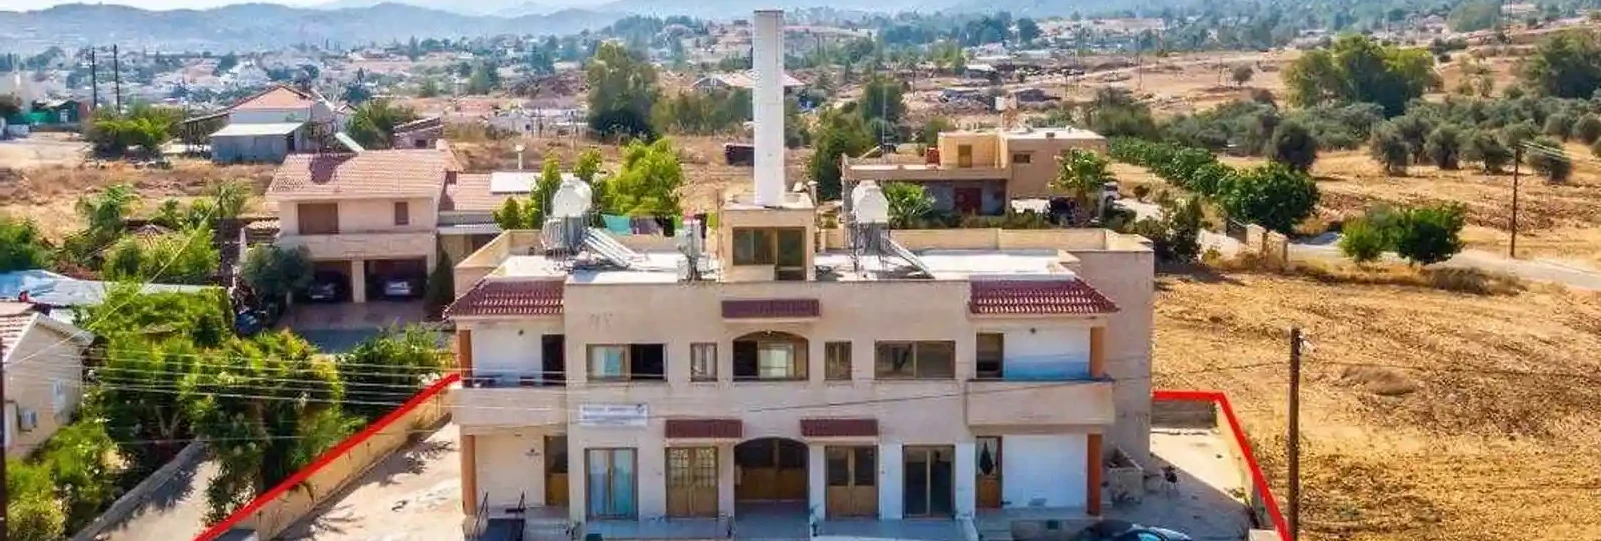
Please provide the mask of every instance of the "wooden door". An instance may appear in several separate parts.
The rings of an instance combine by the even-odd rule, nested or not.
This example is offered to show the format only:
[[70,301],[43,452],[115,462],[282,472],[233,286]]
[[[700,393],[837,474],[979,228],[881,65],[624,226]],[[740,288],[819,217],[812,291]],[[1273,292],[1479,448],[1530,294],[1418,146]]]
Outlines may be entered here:
[[970,145],[958,145],[957,150],[957,165],[961,168],[969,168],[973,167],[973,147]]
[[876,448],[869,446],[830,446],[825,449],[827,490],[826,495],[827,516],[832,517],[876,517],[878,512]]
[[1003,504],[1002,491],[1002,443],[1000,437],[978,437],[977,441],[976,466],[976,487],[977,507],[983,509],[1001,508]]
[[673,517],[712,517],[718,514],[718,469],[717,450],[713,447],[696,447],[692,448],[669,448],[667,458],[667,515]]
[[736,499],[743,501],[805,501],[807,497],[807,487],[806,446],[795,441],[776,439],[759,439],[741,444],[735,448],[735,461],[739,473],[736,488]]
[[569,505],[569,473],[567,439],[566,435],[551,435],[545,437],[545,505],[549,507],[565,507]]

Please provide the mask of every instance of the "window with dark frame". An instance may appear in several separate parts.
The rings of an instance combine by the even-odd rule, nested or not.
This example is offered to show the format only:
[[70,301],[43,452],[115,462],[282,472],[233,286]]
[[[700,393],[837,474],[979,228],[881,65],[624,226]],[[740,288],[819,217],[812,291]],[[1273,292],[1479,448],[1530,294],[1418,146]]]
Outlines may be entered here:
[[734,381],[778,381],[807,379],[808,343],[803,337],[783,332],[761,331],[741,336],[732,342]]
[[825,343],[825,380],[834,381],[848,381],[852,379],[851,341],[832,341]]
[[763,228],[733,228],[733,265],[769,265],[776,264],[776,249],[773,232],[769,229]]
[[975,357],[976,371],[975,376],[980,379],[999,379],[1003,377],[1004,342],[1004,335],[1000,333],[978,333],[976,337],[976,353]]
[[690,369],[691,381],[717,381],[717,343],[691,343],[690,348]]
[[1017,164],[1030,164],[1032,155],[1031,153],[1013,153],[1011,159],[1012,163]]
[[588,346],[589,368],[589,379],[593,381],[665,381],[665,344],[604,344]]
[[955,341],[886,341],[876,343],[875,376],[879,379],[948,379],[954,377],[955,355]]
[[393,206],[394,212],[394,225],[399,226],[409,225],[409,204],[405,201],[396,201]]

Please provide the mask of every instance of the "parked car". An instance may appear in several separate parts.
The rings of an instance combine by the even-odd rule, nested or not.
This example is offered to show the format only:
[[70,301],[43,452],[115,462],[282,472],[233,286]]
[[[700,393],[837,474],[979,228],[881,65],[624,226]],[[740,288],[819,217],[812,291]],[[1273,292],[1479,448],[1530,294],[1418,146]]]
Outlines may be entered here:
[[1093,524],[1072,537],[1069,541],[1193,541],[1192,537],[1180,532],[1163,528],[1141,525],[1125,521],[1107,519]]
[[333,302],[341,300],[345,286],[345,277],[336,273],[319,273],[314,276],[313,282],[307,291],[307,298],[312,301],[323,302]]
[[382,296],[393,298],[410,298],[417,295],[417,288],[415,282],[411,279],[399,277],[392,277],[384,280],[381,287]]

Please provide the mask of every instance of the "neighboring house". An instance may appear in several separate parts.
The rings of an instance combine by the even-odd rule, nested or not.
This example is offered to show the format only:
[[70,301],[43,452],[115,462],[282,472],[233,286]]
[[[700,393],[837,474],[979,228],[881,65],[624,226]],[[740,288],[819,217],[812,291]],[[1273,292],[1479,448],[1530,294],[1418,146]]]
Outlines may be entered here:
[[[73,307],[92,306],[102,304],[111,287],[116,287],[116,283],[77,279],[48,271],[35,269],[0,273],[0,299],[11,300],[25,300],[41,312],[63,321],[72,322],[74,318]],[[140,286],[143,293],[173,292],[200,292],[211,286],[207,286],[147,283]]]
[[[973,229],[887,231],[888,201],[871,186],[860,187],[846,228],[824,226],[810,197],[784,190],[782,115],[769,109],[757,131],[754,198],[730,198],[703,238],[690,223],[681,238],[610,236],[589,228],[589,188],[569,181],[551,198],[557,225],[542,231],[509,231],[454,268],[458,298],[448,308],[464,385],[454,393],[452,419],[460,428],[462,504],[467,523],[508,520],[530,533],[576,525],[575,536],[628,530],[630,538],[723,537],[724,532],[687,533],[697,522],[678,518],[760,517],[766,536],[803,539],[844,519],[884,536],[908,517],[1060,521],[1092,519],[1103,512],[1102,472],[1114,457],[1144,464],[1148,458],[1154,257],[1144,238],[1099,229],[1015,230]],[[780,12],[758,11],[756,51],[776,47]],[[778,84],[754,103],[777,104]],[[763,70],[778,74],[779,54]]]
[[444,125],[440,116],[430,116],[395,126],[392,131],[393,148],[410,149],[430,149],[436,147],[438,141],[444,138]]
[[323,136],[343,129],[344,115],[314,94],[288,85],[274,85],[229,107],[226,111],[228,120],[225,126],[209,135],[213,161],[221,163],[281,163],[287,155],[298,152],[321,150]]
[[936,147],[928,150],[923,164],[881,163],[872,159],[855,160],[842,156],[842,178],[848,184],[867,180],[912,182],[922,185],[935,200],[935,209],[966,214],[1002,215],[1011,200],[1048,198],[1055,194],[1049,185],[1059,176],[1057,158],[1071,149],[1084,149],[1106,153],[1106,138],[1091,131],[1071,128],[1026,128],[1021,130],[964,131],[940,133]]
[[453,154],[447,149],[376,150],[342,154],[324,153],[290,155],[275,174],[264,196],[276,205],[280,230],[277,245],[308,248],[319,274],[335,273],[347,281],[352,302],[364,302],[387,280],[406,280],[419,285],[434,266],[438,244],[438,214],[445,187],[462,171]]
[[0,302],[0,361],[4,364],[5,390],[4,415],[4,445],[7,458],[24,456],[33,452],[62,426],[70,422],[82,395],[83,381],[83,349],[92,343],[92,335],[67,323],[39,312],[27,303]]
[[[716,89],[726,90],[735,88],[749,90],[754,88],[755,80],[751,71],[709,74],[692,83],[695,89],[701,91]],[[785,94],[804,86],[802,82],[786,73],[782,77]]]
[[54,99],[32,103],[34,113],[40,115],[41,121],[37,124],[51,126],[70,126],[79,124],[83,118],[88,117],[88,109],[86,104],[73,99]]

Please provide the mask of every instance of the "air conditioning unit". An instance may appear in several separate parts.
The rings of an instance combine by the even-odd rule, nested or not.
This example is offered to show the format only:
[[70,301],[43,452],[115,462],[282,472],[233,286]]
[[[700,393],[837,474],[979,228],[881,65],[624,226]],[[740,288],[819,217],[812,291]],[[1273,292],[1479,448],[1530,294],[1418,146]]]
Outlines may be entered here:
[[19,429],[26,432],[34,430],[38,424],[38,416],[37,411],[29,409],[21,410],[19,422]]

